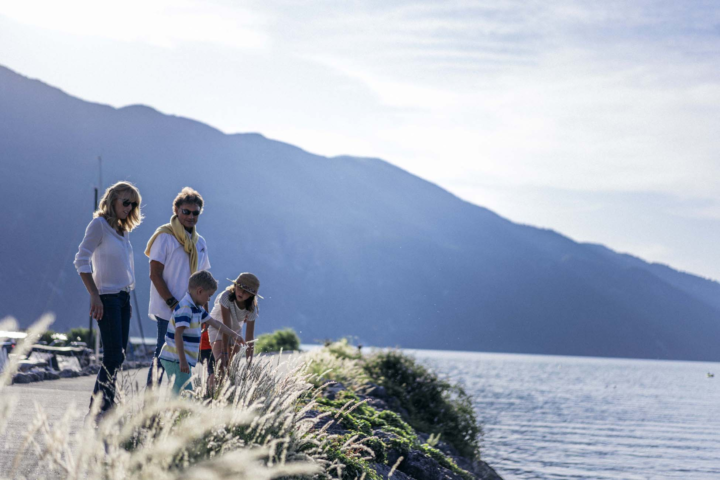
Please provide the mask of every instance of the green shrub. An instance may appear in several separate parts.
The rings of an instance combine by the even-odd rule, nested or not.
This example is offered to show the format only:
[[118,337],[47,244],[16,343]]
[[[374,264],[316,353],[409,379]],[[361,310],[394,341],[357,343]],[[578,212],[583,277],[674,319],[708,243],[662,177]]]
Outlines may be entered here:
[[68,342],[75,341],[81,341],[86,343],[87,347],[94,348],[95,340],[95,335],[97,332],[97,328],[93,329],[92,336],[88,328],[80,327],[70,329],[67,333]]
[[327,348],[323,348],[304,354],[307,365],[307,371],[314,376],[309,380],[316,386],[320,386],[329,381],[339,382],[349,388],[357,388],[369,380],[362,367],[359,361],[353,359],[343,358],[329,352]]
[[47,330],[40,336],[41,337],[37,340],[46,342],[49,345],[53,340],[52,336],[56,333],[52,330]]
[[293,329],[287,327],[286,329],[278,330],[272,333],[260,335],[255,343],[255,349],[257,353],[287,351],[296,351],[300,349],[300,339]]
[[462,388],[439,378],[436,374],[417,362],[413,358],[395,350],[375,353],[367,357],[363,363],[366,374],[376,383],[385,387],[387,393],[398,400],[403,408],[408,412],[406,420],[409,425],[422,432],[441,435],[443,440],[454,446],[461,455],[470,458],[479,458],[479,442],[478,437],[481,431],[470,398]]
[[332,354],[339,358],[348,359],[353,359],[357,360],[362,358],[362,354],[359,348],[351,346],[347,338],[342,338],[340,340],[326,344],[325,349]]

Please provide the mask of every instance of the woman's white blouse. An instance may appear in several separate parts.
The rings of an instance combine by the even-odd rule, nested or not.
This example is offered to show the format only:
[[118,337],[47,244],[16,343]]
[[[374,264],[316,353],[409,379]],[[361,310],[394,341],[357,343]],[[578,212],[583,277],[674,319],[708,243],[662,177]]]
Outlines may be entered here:
[[134,289],[135,283],[133,250],[126,231],[122,237],[113,229],[103,217],[97,217],[90,222],[75,257],[74,264],[79,273],[91,273],[100,294],[111,294]]

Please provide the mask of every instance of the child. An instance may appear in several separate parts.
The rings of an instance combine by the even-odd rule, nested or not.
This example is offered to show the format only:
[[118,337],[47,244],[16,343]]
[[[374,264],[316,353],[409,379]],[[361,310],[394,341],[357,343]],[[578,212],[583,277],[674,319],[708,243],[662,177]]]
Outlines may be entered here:
[[[248,361],[252,360],[253,351],[251,342],[254,338],[254,326],[259,311],[257,298],[262,298],[258,293],[260,285],[259,279],[251,273],[240,273],[236,280],[229,280],[233,283],[216,298],[211,314],[212,318],[217,320],[235,332],[240,334],[244,325],[246,325],[246,335],[245,340],[249,345],[246,354]],[[228,344],[228,337],[221,335],[220,330],[210,326],[208,330],[214,356],[218,364],[218,368],[221,373],[239,350]]]
[[169,323],[164,345],[159,357],[162,364],[169,376],[174,376],[173,392],[178,395],[183,387],[187,390],[192,390],[190,383],[190,368],[196,365],[198,359],[201,334],[201,323],[205,322],[219,330],[241,344],[245,343],[241,336],[210,316],[201,306],[207,303],[217,289],[217,282],[208,271],[199,271],[191,276],[188,283],[188,291],[175,307]]

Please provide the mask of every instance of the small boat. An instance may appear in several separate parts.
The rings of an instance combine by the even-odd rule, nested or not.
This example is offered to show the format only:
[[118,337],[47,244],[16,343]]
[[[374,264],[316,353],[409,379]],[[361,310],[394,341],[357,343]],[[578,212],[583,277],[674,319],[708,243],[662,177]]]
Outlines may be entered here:
[[714,378],[714,373],[708,372],[707,375],[708,378]]

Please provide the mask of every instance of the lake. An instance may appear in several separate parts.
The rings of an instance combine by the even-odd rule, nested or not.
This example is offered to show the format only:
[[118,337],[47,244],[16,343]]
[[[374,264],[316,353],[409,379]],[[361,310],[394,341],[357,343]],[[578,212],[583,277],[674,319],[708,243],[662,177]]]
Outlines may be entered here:
[[[712,363],[504,354],[417,350],[404,350],[454,381],[459,382],[473,398],[475,408],[483,425],[482,456],[505,480],[616,479],[628,480],[643,479],[720,479],[720,363]],[[707,373],[718,373],[717,377],[711,379]]]

